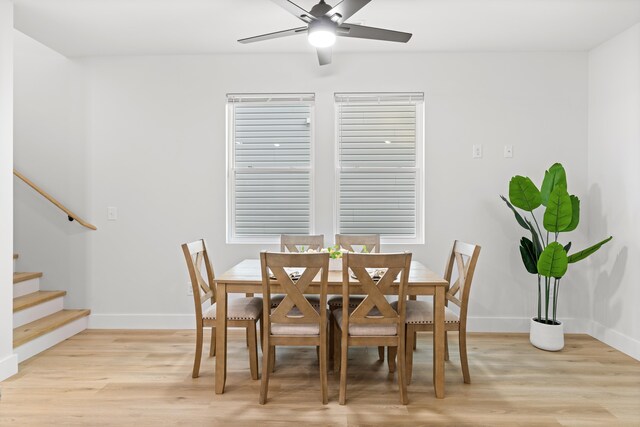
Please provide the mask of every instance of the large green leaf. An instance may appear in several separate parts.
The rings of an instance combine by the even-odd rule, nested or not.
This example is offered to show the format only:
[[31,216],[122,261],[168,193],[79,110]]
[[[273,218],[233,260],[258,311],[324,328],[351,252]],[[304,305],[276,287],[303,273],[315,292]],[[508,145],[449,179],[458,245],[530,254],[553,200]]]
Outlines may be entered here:
[[612,235],[610,237],[588,248],[573,254],[568,257],[568,262],[573,263],[577,262],[586,258],[598,250],[605,244],[612,240]]
[[548,202],[543,219],[543,225],[546,230],[550,232],[560,232],[565,230],[572,222],[572,204],[571,199],[565,187],[557,186],[551,193],[549,197]]
[[538,274],[537,266],[537,262],[538,258],[535,251],[533,242],[526,237],[522,237],[520,243],[520,251],[523,262],[527,271],[532,274]]
[[572,231],[576,229],[579,223],[580,215],[580,201],[578,197],[574,195],[569,196],[571,200],[572,214],[572,218],[570,224],[562,231],[567,232]]
[[563,167],[560,163],[556,163],[552,165],[548,171],[545,171],[545,175],[541,189],[541,199],[543,205],[547,206],[548,201],[551,194],[554,189],[559,186],[563,187],[567,189],[566,173]]
[[518,223],[524,228],[528,230],[529,230],[529,228],[523,217],[520,214],[511,204],[505,197],[501,195],[501,199],[504,201],[514,214],[515,217]]
[[540,192],[530,178],[521,176],[515,176],[510,180],[509,187],[509,199],[513,206],[531,212],[542,204]]
[[541,275],[547,277],[561,278],[566,273],[568,266],[568,259],[567,254],[562,245],[556,242],[552,242],[544,249],[538,260],[537,266],[538,272]]

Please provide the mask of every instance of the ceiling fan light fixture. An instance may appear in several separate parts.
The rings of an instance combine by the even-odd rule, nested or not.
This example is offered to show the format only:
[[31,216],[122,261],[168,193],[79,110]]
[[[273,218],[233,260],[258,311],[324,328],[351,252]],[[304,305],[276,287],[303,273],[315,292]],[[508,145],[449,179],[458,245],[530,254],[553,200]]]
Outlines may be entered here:
[[315,25],[309,27],[308,34],[308,40],[311,45],[317,48],[324,48],[329,47],[335,44],[336,39],[335,28],[327,25]]

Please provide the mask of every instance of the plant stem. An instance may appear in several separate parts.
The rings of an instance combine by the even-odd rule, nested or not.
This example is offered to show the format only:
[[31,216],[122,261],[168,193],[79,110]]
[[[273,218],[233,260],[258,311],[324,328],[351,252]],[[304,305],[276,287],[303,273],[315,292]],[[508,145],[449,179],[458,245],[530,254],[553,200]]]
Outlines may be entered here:
[[549,277],[545,277],[545,323],[549,324],[548,323],[549,319],[549,307],[550,279]]
[[[541,240],[543,235],[542,236],[541,230],[539,226],[538,222],[532,210],[531,213],[531,214],[534,221],[538,230]],[[546,242],[545,247],[548,243],[548,233],[547,235],[547,244]]]
[[537,318],[539,322],[541,319],[541,275],[538,274],[538,291]]
[[555,279],[554,299],[553,315],[553,319],[554,325],[556,322],[557,305],[558,299],[558,295],[559,289],[560,279]]

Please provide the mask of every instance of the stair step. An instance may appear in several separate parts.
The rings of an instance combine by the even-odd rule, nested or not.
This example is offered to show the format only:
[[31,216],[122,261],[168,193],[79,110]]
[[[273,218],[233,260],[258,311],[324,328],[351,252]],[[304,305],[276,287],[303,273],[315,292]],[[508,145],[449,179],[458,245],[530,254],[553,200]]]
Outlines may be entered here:
[[42,277],[44,273],[38,272],[16,272],[13,276],[13,282],[14,284],[33,279]]
[[86,309],[70,310],[66,309],[16,328],[13,331],[13,347],[16,348],[74,321],[90,314],[90,310]]
[[25,295],[20,297],[14,298],[13,303],[13,311],[14,313],[60,297],[64,297],[66,295],[66,291],[38,291],[33,293]]

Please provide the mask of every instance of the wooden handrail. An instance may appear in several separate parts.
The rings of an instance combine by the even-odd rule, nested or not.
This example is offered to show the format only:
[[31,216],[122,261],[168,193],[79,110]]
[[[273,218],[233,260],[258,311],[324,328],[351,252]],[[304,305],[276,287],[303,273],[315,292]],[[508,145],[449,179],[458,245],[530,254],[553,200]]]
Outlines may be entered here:
[[24,182],[36,191],[61,210],[67,214],[69,221],[76,221],[83,226],[92,230],[97,230],[97,227],[87,222],[71,211],[50,195],[35,184],[30,180],[16,170],[14,168],[13,174]]

